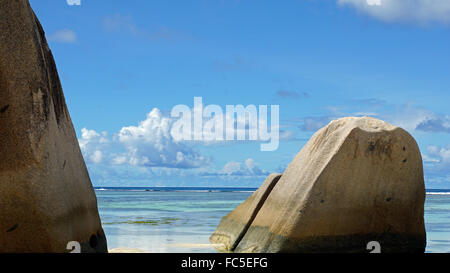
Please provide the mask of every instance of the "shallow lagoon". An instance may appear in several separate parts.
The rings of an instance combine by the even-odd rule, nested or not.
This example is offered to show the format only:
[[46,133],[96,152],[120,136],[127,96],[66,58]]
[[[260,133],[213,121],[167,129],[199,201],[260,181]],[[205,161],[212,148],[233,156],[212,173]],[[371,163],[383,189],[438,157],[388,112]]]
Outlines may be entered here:
[[[199,253],[215,252],[214,248],[209,244],[209,237],[220,222],[221,218],[250,196],[254,189],[245,189],[191,188],[187,189],[179,188],[137,188],[105,189],[96,189],[100,214],[104,230],[107,236],[109,249],[122,248],[131,248],[153,253],[160,252],[168,253],[177,252]],[[427,252],[450,252],[450,191],[440,190],[430,190],[427,195],[425,207],[425,219],[427,231]]]

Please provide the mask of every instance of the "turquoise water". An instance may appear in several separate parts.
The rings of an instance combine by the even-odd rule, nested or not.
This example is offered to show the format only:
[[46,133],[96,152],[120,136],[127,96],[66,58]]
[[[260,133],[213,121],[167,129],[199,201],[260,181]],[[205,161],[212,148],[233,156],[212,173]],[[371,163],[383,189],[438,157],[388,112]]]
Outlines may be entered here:
[[450,253],[450,190],[430,190],[426,196],[425,209],[425,222],[427,234],[427,245],[426,252],[437,253]]
[[[122,248],[131,248],[153,253],[158,252],[170,253],[177,252],[199,253],[215,252],[214,248],[209,244],[209,237],[215,229],[223,216],[224,216],[249,197],[254,189],[220,188],[126,188],[118,189],[108,188],[96,189],[100,214],[104,230],[107,236],[109,249]],[[427,252],[450,252],[450,190],[430,190],[427,195],[425,207],[425,218],[427,233]]]

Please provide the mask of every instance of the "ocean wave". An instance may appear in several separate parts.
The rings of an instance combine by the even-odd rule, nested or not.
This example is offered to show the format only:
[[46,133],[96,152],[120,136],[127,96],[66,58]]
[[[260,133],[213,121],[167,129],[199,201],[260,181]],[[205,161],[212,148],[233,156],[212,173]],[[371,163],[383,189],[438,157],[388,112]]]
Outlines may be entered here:
[[200,192],[198,193],[203,192],[215,192],[212,190],[167,190],[165,191],[174,192]]
[[93,189],[96,191],[118,191],[135,192],[139,192],[154,191],[152,190],[145,190],[129,189],[108,189],[100,188],[98,189]]
[[450,192],[426,192],[427,195],[450,195]]

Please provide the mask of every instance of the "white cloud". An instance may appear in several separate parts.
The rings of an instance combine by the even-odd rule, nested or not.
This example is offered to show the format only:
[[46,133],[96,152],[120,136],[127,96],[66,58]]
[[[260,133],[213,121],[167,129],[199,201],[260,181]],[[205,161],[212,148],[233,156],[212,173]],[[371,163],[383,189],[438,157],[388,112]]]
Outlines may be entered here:
[[244,176],[248,177],[261,176],[266,176],[270,174],[270,172],[260,169],[257,164],[253,159],[249,158],[242,163],[240,162],[233,161],[226,163],[224,167],[221,170],[201,173],[201,175],[206,176]]
[[[157,108],[155,108],[147,114],[146,119],[135,125],[124,127],[109,140],[107,132],[99,133],[94,130],[82,129],[79,141],[80,147],[86,160],[90,163],[97,164],[107,162],[113,165],[127,165],[149,167],[160,167],[185,169],[192,168],[202,168],[210,165],[211,159],[200,154],[194,149],[195,145],[208,145],[229,143],[242,140],[214,140],[214,132],[203,131],[204,140],[194,141],[184,141],[173,129],[173,125],[178,120],[165,115]],[[253,126],[246,125],[244,121],[238,119],[234,122],[237,135],[241,135],[245,136]],[[245,163],[245,168],[239,170],[246,174],[261,174],[261,170],[250,160]],[[294,133],[288,130],[282,130],[281,135],[276,137],[277,139],[288,140],[296,139]],[[205,118],[203,121],[205,125],[209,122],[221,121],[227,117],[223,115],[217,115],[212,118]],[[227,168],[232,167],[229,165],[222,173],[228,173]],[[264,122],[264,120],[260,120],[256,122]],[[277,126],[275,130],[280,130]]]
[[76,33],[72,30],[68,29],[64,29],[62,30],[56,31],[56,32],[48,36],[48,40],[53,42],[66,43],[74,43],[77,41],[77,37]]
[[122,165],[128,162],[128,158],[124,155],[117,155],[113,157],[111,163],[115,165]]
[[[212,177],[216,185],[229,185],[256,186],[269,172],[259,167],[253,159],[237,162],[231,161],[221,168],[216,168],[212,163],[210,158],[198,152],[197,147],[207,145],[229,145],[237,141],[214,141],[210,140],[190,141],[175,139],[171,130],[177,119],[163,113],[155,107],[143,120],[134,125],[125,126],[115,133],[108,135],[107,133],[85,128],[81,130],[79,141],[80,147],[93,179],[97,185],[104,184],[125,185],[129,182],[135,185],[142,183],[149,183],[153,184],[159,181],[163,181],[173,185],[182,185],[181,177],[185,177],[186,186],[190,185],[190,181],[201,181],[198,183],[210,183]],[[288,130],[282,130],[279,138],[286,140],[296,139],[294,133]],[[247,133],[251,126],[239,122],[243,122],[235,120],[235,126],[242,127],[238,132]],[[210,118],[206,118],[202,121],[206,123],[216,118],[223,121],[225,117],[221,115]]]
[[450,146],[446,147],[443,147],[431,146],[427,148],[430,155],[435,156],[438,158],[439,158],[439,162],[441,162],[445,164],[450,164]]
[[228,175],[235,174],[241,171],[241,163],[232,161],[233,162],[228,162],[219,173],[225,174]]
[[423,155],[423,159],[426,166],[430,172],[435,176],[441,176],[449,173],[450,169],[450,145],[446,147],[432,146],[427,146],[427,154]]
[[337,0],[340,5],[349,5],[380,20],[387,22],[393,22],[397,21],[426,23],[427,22],[435,22],[450,23],[450,1],[446,0]]
[[245,161],[245,167],[248,172],[252,175],[263,175],[270,174],[266,171],[262,170],[258,167],[258,164],[252,159],[250,158]]
[[380,6],[381,4],[381,0],[367,0],[367,4],[371,6]]
[[431,111],[420,107],[417,107],[412,104],[406,104],[408,105],[396,106],[394,111],[382,114],[378,117],[389,122],[395,125],[403,128],[411,132],[417,129],[418,126],[424,122],[437,116]]
[[171,126],[173,122],[171,118],[163,116],[159,109],[155,108],[147,115],[145,120],[140,122],[137,126],[133,126],[123,127],[117,135],[117,141],[125,147],[127,151],[127,155],[122,155],[114,159],[115,163],[124,162],[124,156],[128,158],[128,163],[132,165],[143,166],[152,166],[182,168],[194,168],[203,166],[209,163],[209,159],[204,157],[185,144],[174,140],[170,133]]
[[422,154],[423,161],[426,163],[439,163],[440,161],[439,159],[431,157],[425,154]]
[[178,168],[195,168],[209,164],[209,159],[202,156],[185,144],[181,143],[175,142],[169,132],[172,121],[169,117],[164,117],[159,109],[155,108],[147,115],[145,120],[140,122],[137,126],[131,126],[123,127],[115,136],[111,142],[106,132],[99,133],[94,130],[89,130],[83,127],[79,144],[82,152],[87,162],[95,164],[103,163],[106,161],[114,165],[124,165],[126,164],[136,166]]
[[78,6],[82,5],[81,4],[81,0],[66,0],[66,3],[71,6],[77,5]]
[[103,153],[99,150],[95,150],[92,154],[91,156],[90,154],[90,160],[94,163],[98,164],[102,162],[103,158]]
[[104,154],[102,151],[109,142],[108,137],[106,132],[99,133],[94,130],[89,130],[83,127],[82,132],[81,139],[79,139],[79,145],[84,157],[87,162],[91,163],[98,164],[102,163],[104,158]]
[[84,127],[81,131],[82,133],[82,137],[80,141],[80,146],[82,147],[86,146],[90,143],[93,142],[97,142],[101,144],[104,144],[109,142],[107,132],[102,132],[101,134],[97,132],[94,130],[89,130],[85,128]]

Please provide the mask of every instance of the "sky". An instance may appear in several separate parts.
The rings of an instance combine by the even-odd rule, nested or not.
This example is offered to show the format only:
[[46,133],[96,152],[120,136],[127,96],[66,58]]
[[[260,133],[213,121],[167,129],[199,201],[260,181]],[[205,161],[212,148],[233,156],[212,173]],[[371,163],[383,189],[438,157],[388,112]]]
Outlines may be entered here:
[[[146,1],[142,0],[29,0],[43,26],[57,65],[71,117],[94,186],[173,186],[258,187],[269,173],[282,172],[314,133],[334,119],[349,116],[372,116],[402,127],[412,134],[418,143],[424,160],[426,188],[450,188],[450,0],[291,0],[281,1],[241,0]],[[194,97],[201,97],[204,105],[218,105],[225,111],[227,105],[279,105],[279,147],[274,151],[260,151],[261,141],[177,141],[169,131],[176,120],[171,114],[174,105],[194,106]]]

